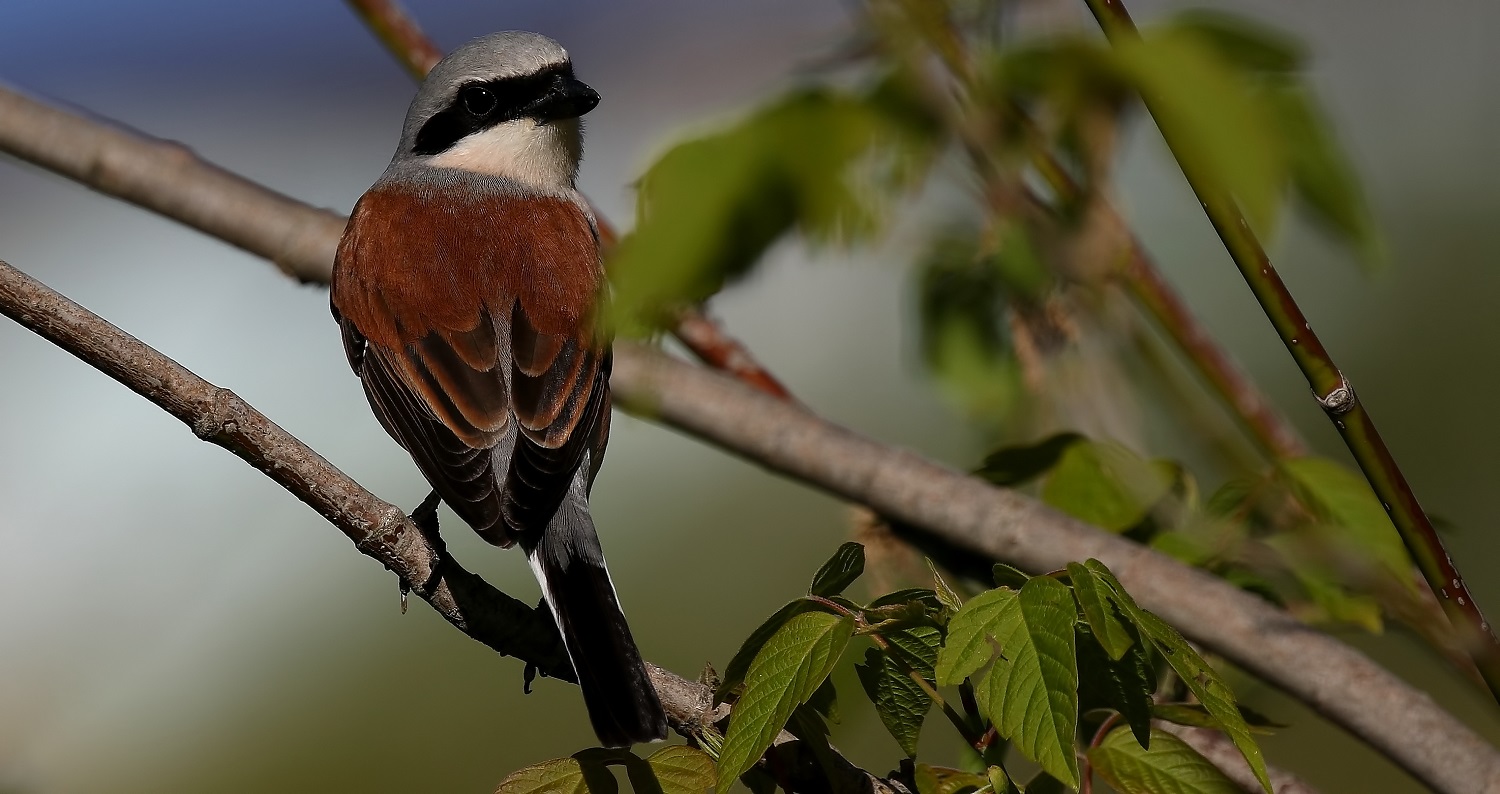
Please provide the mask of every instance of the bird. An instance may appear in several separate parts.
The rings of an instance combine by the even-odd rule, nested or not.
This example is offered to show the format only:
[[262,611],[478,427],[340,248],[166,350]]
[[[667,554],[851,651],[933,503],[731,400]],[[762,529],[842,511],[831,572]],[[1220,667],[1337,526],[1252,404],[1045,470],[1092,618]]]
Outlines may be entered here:
[[440,498],[485,541],[500,547],[520,546],[529,561],[578,680],[593,729],[604,746],[619,747],[665,739],[667,720],[618,601],[587,501],[607,445],[611,408],[611,340],[598,323],[607,295],[596,217],[575,185],[582,154],[582,117],[600,102],[599,94],[575,77],[569,53],[552,38],[524,31],[503,31],[475,39],[445,57],[426,75],[407,112],[397,152],[384,172],[356,204],[336,253],[330,299],[348,359],[380,424],[407,451],[434,491],[424,505],[430,511]]

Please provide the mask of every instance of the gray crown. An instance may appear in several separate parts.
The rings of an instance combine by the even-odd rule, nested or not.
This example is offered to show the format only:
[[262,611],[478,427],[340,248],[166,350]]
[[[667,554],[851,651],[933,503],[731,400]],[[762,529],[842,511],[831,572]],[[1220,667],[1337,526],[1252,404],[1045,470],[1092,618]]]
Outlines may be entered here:
[[453,102],[459,88],[465,84],[534,74],[546,68],[568,63],[569,57],[565,49],[555,40],[540,34],[524,31],[501,31],[472,40],[451,53],[432,69],[420,87],[409,109],[405,120],[399,152],[409,151],[413,146],[417,133],[425,122]]

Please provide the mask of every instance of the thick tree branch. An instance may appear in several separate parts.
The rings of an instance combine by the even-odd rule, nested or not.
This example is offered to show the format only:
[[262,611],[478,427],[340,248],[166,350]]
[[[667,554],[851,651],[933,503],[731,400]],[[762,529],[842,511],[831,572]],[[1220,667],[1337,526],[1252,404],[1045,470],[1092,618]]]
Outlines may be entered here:
[[[922,544],[950,546],[973,558],[1007,559],[1035,572],[1055,569],[1067,562],[1096,556],[1114,569],[1139,600],[1193,638],[1302,701],[1369,744],[1433,788],[1454,794],[1500,790],[1500,754],[1432,701],[1351,648],[1209,574],[1182,565],[1127,540],[1101,532],[1059,514],[1018,493],[995,488],[909,453],[873,442],[721,376],[671,360],[635,345],[619,344],[612,384],[622,400],[644,406],[658,419],[764,465],[909,524],[908,535]],[[138,197],[135,202],[154,209],[183,207],[182,198],[228,177],[239,194],[260,190],[268,199],[237,204],[222,217],[200,212],[169,215],[203,230],[222,229],[241,247],[264,255],[285,250],[281,243],[294,229],[323,228],[327,236],[289,263],[304,273],[327,273],[341,225],[336,215],[279,196],[204,163],[186,159],[184,149],[166,147],[0,90],[0,149],[49,167],[58,161],[82,166],[58,171],[108,193]],[[170,181],[156,176],[163,157],[174,167]],[[76,158],[51,151],[53,147],[85,147]],[[25,116],[42,112],[52,123],[38,126]],[[305,252],[320,249],[328,253],[322,262]],[[38,139],[16,132],[28,127]]]

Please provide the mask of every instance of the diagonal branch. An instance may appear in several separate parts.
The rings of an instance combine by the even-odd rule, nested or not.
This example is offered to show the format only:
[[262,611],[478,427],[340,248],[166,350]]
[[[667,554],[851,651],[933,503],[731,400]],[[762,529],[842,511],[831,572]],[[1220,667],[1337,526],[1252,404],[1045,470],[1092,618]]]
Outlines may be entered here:
[[[1033,571],[1054,570],[1069,562],[1096,556],[1115,570],[1140,601],[1196,640],[1305,703],[1397,763],[1433,789],[1456,794],[1500,790],[1500,753],[1426,697],[1357,651],[1215,577],[1061,515],[1017,492],[998,489],[907,452],[878,444],[726,378],[676,362],[637,346],[619,343],[612,385],[623,402],[634,402],[660,420],[760,464],[909,524],[908,537],[924,544],[945,545],[972,559],[1006,559]],[[73,166],[53,169],[104,192],[128,196],[149,209],[184,206],[179,197],[204,190],[200,180],[221,181],[227,172],[197,161],[196,169],[177,162],[185,151],[115,130],[0,89],[0,149],[50,168],[54,162]],[[266,256],[293,230],[321,225],[328,237],[319,241],[328,258],[293,261],[302,272],[328,272],[341,223],[337,215],[287,199],[234,176],[237,191],[262,190],[268,200],[242,203],[223,217],[171,215],[202,229],[225,228],[243,248]],[[159,177],[157,168],[178,163],[171,180]],[[39,125],[29,114],[42,115],[49,123]],[[55,152],[54,147],[80,147],[74,152]]]

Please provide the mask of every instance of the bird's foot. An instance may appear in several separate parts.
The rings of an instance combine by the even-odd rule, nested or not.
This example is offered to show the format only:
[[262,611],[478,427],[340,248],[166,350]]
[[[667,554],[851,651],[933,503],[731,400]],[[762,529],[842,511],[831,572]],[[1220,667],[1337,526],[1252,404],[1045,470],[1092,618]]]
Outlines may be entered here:
[[[440,535],[437,509],[442,500],[437,492],[433,490],[409,516],[435,551],[431,562],[427,579],[423,584],[422,591],[426,592],[432,587],[441,575],[443,565],[448,557],[446,546]],[[412,583],[403,578],[399,584],[401,599],[401,613],[405,614],[408,602],[408,594],[413,588]]]

